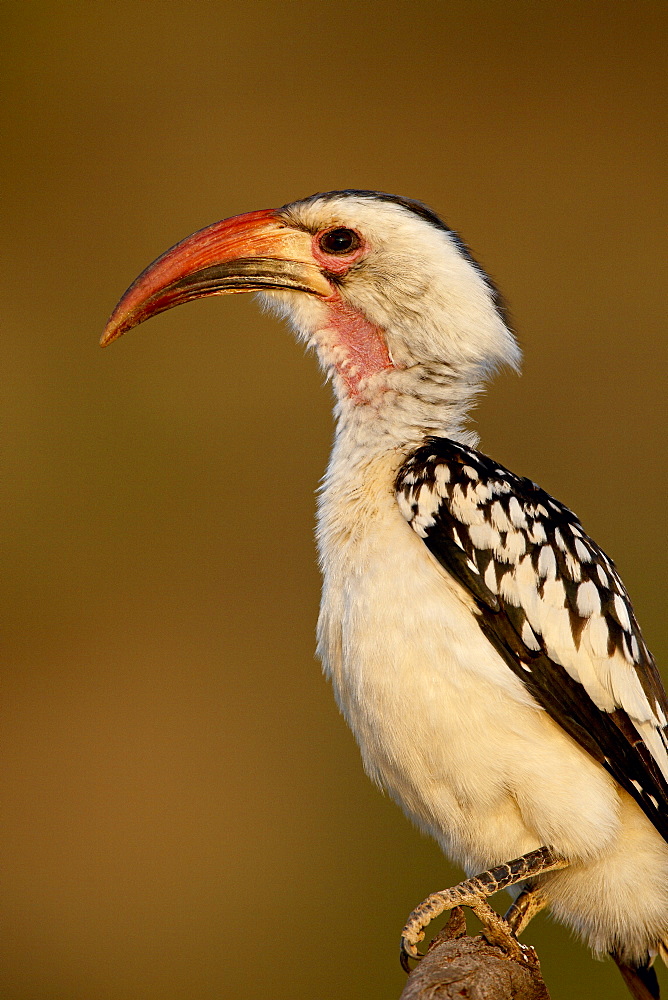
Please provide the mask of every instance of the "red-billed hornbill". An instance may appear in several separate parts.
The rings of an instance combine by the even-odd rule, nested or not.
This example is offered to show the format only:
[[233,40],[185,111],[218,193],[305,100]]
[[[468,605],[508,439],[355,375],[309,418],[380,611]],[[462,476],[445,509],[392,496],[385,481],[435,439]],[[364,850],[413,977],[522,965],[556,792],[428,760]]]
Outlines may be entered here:
[[366,770],[465,870],[484,874],[427,899],[409,918],[402,940],[403,954],[413,956],[430,917],[462,900],[473,905],[490,928],[495,924],[483,897],[503,886],[523,890],[507,915],[515,933],[545,904],[599,953],[612,952],[636,997],[659,996],[651,961],[668,943],[668,701],[614,564],[585,533],[574,513],[539,488],[477,451],[466,418],[484,382],[499,365],[518,366],[520,353],[493,285],[458,236],[422,203],[372,191],[340,191],[218,222],[185,239],[151,264],[124,295],[105,329],[104,344],[157,313],[201,296],[256,290],[314,351],[333,385],[338,429],[319,504],[318,541],[324,581],[317,647],[339,705],[358,741]]

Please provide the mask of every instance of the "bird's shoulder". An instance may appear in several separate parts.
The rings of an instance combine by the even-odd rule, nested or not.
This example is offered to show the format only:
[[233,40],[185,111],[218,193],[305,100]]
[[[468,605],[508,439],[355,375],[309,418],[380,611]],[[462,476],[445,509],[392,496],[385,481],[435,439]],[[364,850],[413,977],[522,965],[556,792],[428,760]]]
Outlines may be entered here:
[[576,515],[530,479],[518,476],[480,452],[450,439],[431,437],[407,456],[395,478],[395,496],[402,515],[440,563],[475,599],[480,627],[514,673],[520,678],[538,702],[636,798],[657,826],[656,812],[663,811],[664,837],[668,832],[665,809],[668,804],[667,701],[654,660],[645,643],[629,597],[612,560],[586,533]]

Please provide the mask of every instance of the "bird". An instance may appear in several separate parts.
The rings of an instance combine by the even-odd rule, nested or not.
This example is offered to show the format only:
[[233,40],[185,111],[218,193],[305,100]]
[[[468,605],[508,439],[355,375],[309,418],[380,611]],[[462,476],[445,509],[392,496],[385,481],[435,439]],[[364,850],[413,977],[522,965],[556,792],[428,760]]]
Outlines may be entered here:
[[[514,940],[535,913],[546,907],[599,955],[612,954],[634,998],[659,997],[654,958],[668,956],[668,700],[615,564],[586,533],[576,515],[529,479],[515,474],[480,451],[468,417],[486,383],[501,367],[520,368],[520,350],[498,289],[457,233],[423,202],[374,190],[323,192],[276,208],[245,213],[204,227],[162,254],[132,283],[109,318],[102,345],[167,309],[205,296],[256,291],[262,306],[288,322],[299,340],[314,352],[332,387],[336,429],[330,461],[318,496],[317,541],[323,581],[316,647],[336,700],[358,743],[365,770],[468,876],[459,885],[433,894],[413,911],[402,933],[402,961],[405,968],[432,917],[460,902],[471,905],[489,928]],[[504,921],[485,900],[502,887],[515,899]]]

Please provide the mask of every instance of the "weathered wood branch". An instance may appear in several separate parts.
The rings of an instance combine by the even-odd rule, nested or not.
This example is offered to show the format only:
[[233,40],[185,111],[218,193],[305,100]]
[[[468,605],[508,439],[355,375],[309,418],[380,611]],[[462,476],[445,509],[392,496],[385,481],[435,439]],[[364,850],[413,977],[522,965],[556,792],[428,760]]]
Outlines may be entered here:
[[399,1000],[498,1000],[549,1000],[549,995],[541,974],[538,958],[533,948],[525,948],[523,958],[511,957],[500,947],[489,943],[483,936],[469,937],[466,933],[466,920],[463,910],[458,907],[452,910],[449,922],[430,944],[427,953],[410,975]]

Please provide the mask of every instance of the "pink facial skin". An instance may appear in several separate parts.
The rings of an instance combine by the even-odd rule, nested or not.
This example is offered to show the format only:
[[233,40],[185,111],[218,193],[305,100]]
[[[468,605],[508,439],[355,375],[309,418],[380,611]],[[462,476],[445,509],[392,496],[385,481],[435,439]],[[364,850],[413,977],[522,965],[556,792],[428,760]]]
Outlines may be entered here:
[[368,321],[360,311],[354,309],[343,301],[337,292],[326,301],[329,307],[330,327],[337,333],[337,344],[345,350],[345,357],[336,367],[347,388],[349,395],[358,402],[363,402],[360,392],[360,383],[370,377],[393,367],[382,330]]
[[[369,322],[360,310],[356,310],[343,301],[336,290],[332,295],[325,300],[329,308],[330,328],[336,332],[338,345],[345,351],[345,357],[336,367],[347,388],[349,396],[359,403],[363,401],[360,395],[360,382],[393,367],[383,332],[380,328]],[[319,243],[328,230],[317,233],[312,239],[312,252],[314,259],[326,276],[343,277],[355,263],[369,252],[369,244],[358,235],[360,245],[347,254],[332,254],[324,252]]]

